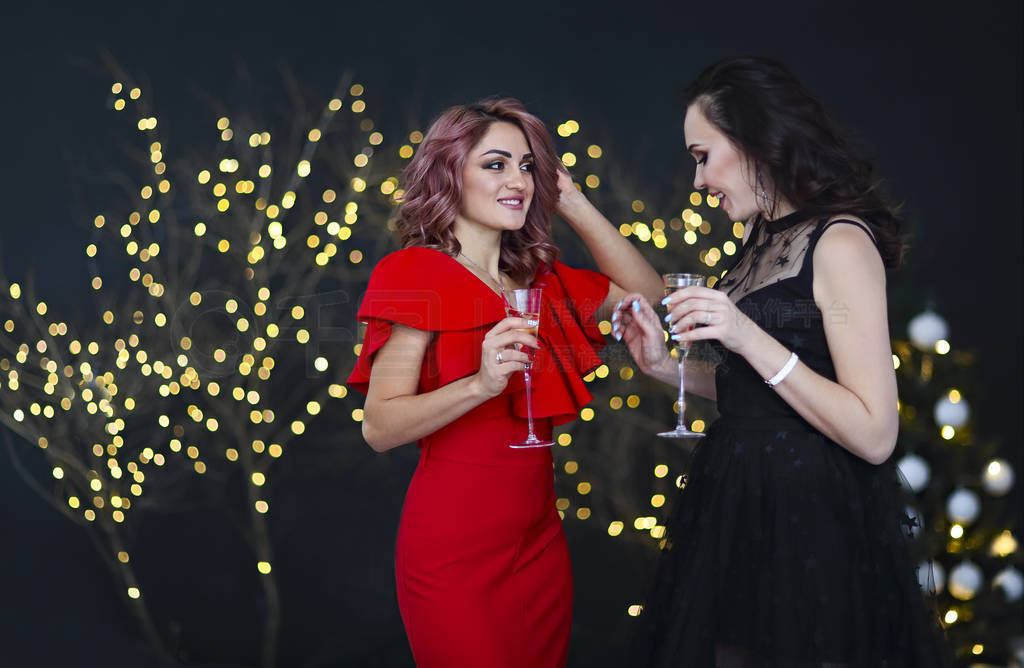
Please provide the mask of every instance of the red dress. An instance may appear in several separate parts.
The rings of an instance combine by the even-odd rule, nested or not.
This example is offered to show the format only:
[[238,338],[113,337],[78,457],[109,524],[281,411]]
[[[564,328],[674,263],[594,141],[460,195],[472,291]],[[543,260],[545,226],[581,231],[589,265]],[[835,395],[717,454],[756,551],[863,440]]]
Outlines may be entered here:
[[[551,448],[514,449],[507,447],[527,435],[524,374],[513,374],[505,391],[420,441],[421,457],[406,496],[396,546],[396,581],[399,606],[415,661],[422,668],[564,666],[567,658],[572,602],[572,580],[566,541],[555,505]],[[429,248],[409,248],[383,258],[374,270],[357,317],[368,324],[362,350],[348,383],[365,394],[375,353],[388,340],[393,322],[435,333],[423,361],[418,391],[426,393],[480,370],[481,342],[487,331],[506,316],[501,297],[450,256]],[[537,436],[549,439],[553,425],[570,421],[591,397],[581,377],[601,363],[596,353],[605,345],[593,315],[608,293],[608,279],[598,273],[557,264],[539,271],[532,286],[544,288],[539,337],[541,344],[534,363],[534,413]]]

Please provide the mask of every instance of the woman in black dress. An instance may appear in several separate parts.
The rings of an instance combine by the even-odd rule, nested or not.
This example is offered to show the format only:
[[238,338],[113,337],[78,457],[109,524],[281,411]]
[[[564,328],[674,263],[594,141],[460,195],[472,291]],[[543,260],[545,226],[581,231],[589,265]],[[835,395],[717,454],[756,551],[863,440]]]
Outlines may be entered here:
[[[937,666],[946,663],[935,614],[924,601],[907,545],[909,529],[891,456],[898,432],[897,392],[887,323],[886,270],[899,264],[902,247],[896,210],[880,196],[870,163],[855,156],[824,108],[779,62],[751,57],[725,60],[707,69],[686,91],[685,142],[697,164],[694,186],[717,199],[732,220],[745,222],[743,245],[733,266],[715,288],[687,287],[665,299],[671,336],[690,342],[715,339],[726,351],[720,363],[687,362],[687,389],[716,400],[720,416],[697,446],[685,485],[675,503],[655,587],[644,612],[652,666]],[[626,341],[641,370],[673,386],[677,381],[675,363],[667,356],[661,322],[644,299],[630,294],[615,313],[613,335]]]

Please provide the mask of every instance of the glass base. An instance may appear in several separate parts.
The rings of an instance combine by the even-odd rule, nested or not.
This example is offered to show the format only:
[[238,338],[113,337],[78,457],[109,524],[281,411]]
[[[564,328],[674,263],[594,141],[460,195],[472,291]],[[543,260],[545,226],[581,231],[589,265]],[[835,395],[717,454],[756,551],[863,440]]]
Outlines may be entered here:
[[539,439],[527,439],[526,441],[519,443],[509,445],[510,448],[519,449],[527,448],[546,447],[555,445],[552,441],[547,441]]
[[704,437],[706,433],[694,432],[690,430],[678,428],[672,431],[663,432],[656,434],[660,437],[669,438],[697,438]]

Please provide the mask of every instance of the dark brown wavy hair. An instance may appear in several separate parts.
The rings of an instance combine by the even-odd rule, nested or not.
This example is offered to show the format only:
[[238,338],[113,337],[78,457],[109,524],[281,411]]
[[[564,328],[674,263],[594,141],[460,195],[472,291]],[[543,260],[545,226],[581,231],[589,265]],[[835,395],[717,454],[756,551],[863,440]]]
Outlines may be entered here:
[[502,232],[499,269],[520,282],[531,280],[540,266],[553,264],[559,254],[550,234],[550,219],[558,199],[557,172],[559,163],[551,137],[543,123],[527,111],[519,101],[511,98],[490,98],[468,106],[455,106],[443,112],[431,126],[414,156],[402,173],[402,182],[405,192],[397,213],[396,224],[402,247],[424,246],[436,248],[454,257],[462,250],[452,228],[460,207],[463,189],[462,176],[468,154],[481,139],[493,122],[507,122],[516,125],[524,134],[533,156],[534,194],[522,229]]
[[685,90],[683,100],[686,108],[696,103],[709,122],[730,139],[751,163],[751,167],[767,178],[774,203],[781,196],[796,209],[816,217],[828,217],[844,214],[861,217],[871,227],[886,267],[899,266],[905,249],[897,207],[884,197],[872,161],[854,154],[844,130],[829,116],[822,103],[807,90],[782,63],[769,58],[746,56],[721,60],[705,70]]

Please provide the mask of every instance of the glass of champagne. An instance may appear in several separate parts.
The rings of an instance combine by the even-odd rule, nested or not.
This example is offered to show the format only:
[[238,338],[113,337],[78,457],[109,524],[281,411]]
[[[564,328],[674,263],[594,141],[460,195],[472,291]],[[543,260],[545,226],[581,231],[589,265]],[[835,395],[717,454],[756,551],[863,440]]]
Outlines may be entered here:
[[[679,374],[678,414],[677,425],[673,431],[660,432],[657,436],[669,438],[692,438],[703,437],[704,433],[694,432],[686,427],[685,416],[685,360],[688,349],[686,343],[670,340],[676,348]],[[705,285],[705,276],[697,274],[678,273],[663,274],[664,290],[665,296],[669,296],[678,290],[687,287]]]
[[[542,290],[538,288],[530,289],[516,289],[507,292],[509,316],[521,318],[527,321],[528,326],[520,330],[537,337],[538,333]],[[530,347],[526,347],[526,352],[530,360],[525,363],[524,374],[525,381],[528,425],[528,436],[523,442],[510,444],[510,448],[527,448],[552,446],[553,442],[540,439],[535,435],[533,418],[532,397],[532,365],[537,351]],[[522,349],[520,345],[516,343],[516,350]]]

